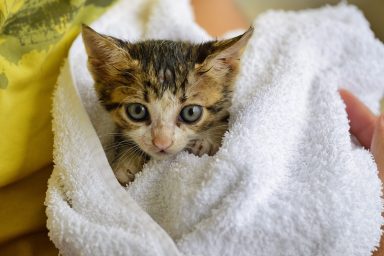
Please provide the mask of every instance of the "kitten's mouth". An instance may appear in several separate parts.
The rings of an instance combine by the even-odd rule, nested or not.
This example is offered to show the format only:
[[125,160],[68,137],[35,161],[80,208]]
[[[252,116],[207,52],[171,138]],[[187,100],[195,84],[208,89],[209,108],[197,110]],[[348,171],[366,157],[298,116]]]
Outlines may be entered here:
[[155,158],[164,159],[173,155],[172,153],[165,150],[161,150],[154,152],[154,156]]

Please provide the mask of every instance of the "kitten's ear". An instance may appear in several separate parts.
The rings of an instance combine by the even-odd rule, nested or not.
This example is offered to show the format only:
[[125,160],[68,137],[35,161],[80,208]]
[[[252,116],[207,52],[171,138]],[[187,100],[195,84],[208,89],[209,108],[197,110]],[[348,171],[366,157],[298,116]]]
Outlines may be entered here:
[[105,61],[111,59],[113,59],[113,55],[120,54],[124,51],[118,46],[119,40],[123,43],[121,40],[108,36],[103,35],[98,33],[88,26],[82,24],[82,34],[83,40],[88,57],[97,59]]
[[211,42],[202,45],[201,53],[197,61],[202,64],[197,64],[196,67],[198,72],[200,71],[204,73],[212,69],[216,70],[218,72],[225,73],[232,70],[236,70],[239,63],[240,57],[245,47],[252,35],[254,30],[252,26],[244,33],[236,37],[230,39]]
[[126,69],[132,69],[134,62],[130,57],[127,49],[123,49],[125,47],[127,48],[127,43],[121,40],[108,36],[103,35],[98,33],[91,28],[83,24],[82,27],[82,34],[83,40],[88,57],[88,66],[93,76],[96,81],[106,79],[118,75],[119,71]]

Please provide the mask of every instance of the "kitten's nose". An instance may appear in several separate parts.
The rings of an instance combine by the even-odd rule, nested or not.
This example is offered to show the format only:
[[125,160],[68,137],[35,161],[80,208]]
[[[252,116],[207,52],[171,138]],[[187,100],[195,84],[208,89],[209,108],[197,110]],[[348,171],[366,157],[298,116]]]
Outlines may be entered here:
[[173,142],[170,138],[162,137],[158,136],[160,137],[155,137],[152,141],[153,145],[157,147],[157,148],[161,150],[165,150],[169,148],[172,144]]

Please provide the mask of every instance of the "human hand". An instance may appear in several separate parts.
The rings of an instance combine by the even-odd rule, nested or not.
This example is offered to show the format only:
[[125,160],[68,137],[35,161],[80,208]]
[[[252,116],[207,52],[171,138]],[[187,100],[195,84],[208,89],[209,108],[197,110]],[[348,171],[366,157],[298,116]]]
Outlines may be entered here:
[[[378,117],[373,114],[364,104],[348,91],[341,89],[339,92],[346,105],[346,109],[350,123],[350,131],[366,149],[370,149],[377,165],[379,173],[379,177],[383,183],[384,181],[384,114],[382,114]],[[384,238],[382,237],[378,250],[373,253],[373,256],[384,256]]]
[[341,97],[346,105],[346,109],[350,123],[350,130],[351,134],[355,136],[361,144],[363,146],[371,151],[373,155],[379,171],[379,176],[384,183],[384,113],[378,117],[373,114],[365,105],[352,94],[346,90],[342,89],[338,92],[340,92]]

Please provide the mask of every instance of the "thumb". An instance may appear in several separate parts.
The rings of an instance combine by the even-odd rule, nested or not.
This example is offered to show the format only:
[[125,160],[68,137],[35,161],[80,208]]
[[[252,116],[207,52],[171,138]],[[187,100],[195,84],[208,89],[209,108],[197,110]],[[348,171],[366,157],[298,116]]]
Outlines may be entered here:
[[[371,151],[373,155],[378,168],[379,176],[382,181],[383,181],[384,175],[384,114],[383,114],[377,118],[371,145]],[[384,237],[382,236],[380,243],[380,245],[378,251],[373,252],[373,256],[384,256]]]
[[377,120],[375,126],[372,140],[371,145],[371,151],[374,157],[376,163],[378,167],[380,179],[384,181],[384,114],[381,114]]
[[375,159],[377,166],[378,171],[379,169],[379,173],[380,179],[384,181],[384,129],[384,114],[381,114],[377,119],[374,130],[372,138],[371,149],[373,156]]
[[339,91],[341,97],[345,103],[346,107],[346,111],[348,115],[350,122],[350,131],[358,140],[364,147],[369,149],[372,141],[372,137],[374,130],[377,118],[360,100],[347,90],[340,89]]

